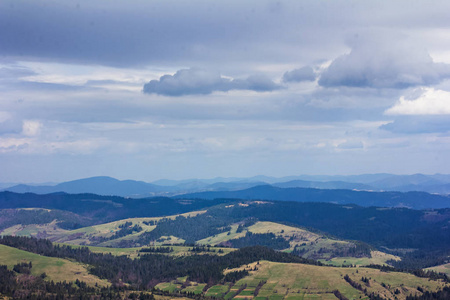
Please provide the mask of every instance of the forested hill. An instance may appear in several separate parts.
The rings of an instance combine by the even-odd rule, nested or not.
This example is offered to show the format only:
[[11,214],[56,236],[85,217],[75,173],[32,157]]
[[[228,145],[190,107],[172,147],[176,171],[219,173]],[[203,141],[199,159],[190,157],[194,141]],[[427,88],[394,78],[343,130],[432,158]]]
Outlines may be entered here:
[[281,188],[268,185],[263,185],[247,189],[236,191],[226,191],[204,192],[185,194],[174,198],[195,199],[232,199],[265,200],[291,201],[302,202],[323,202],[341,204],[355,204],[366,207],[374,206],[381,207],[406,207],[414,209],[429,209],[450,208],[450,197],[446,196],[430,194],[423,192],[408,192],[404,193],[398,192],[374,192],[346,190],[333,190],[306,188]]
[[38,208],[53,209],[67,211],[96,220],[96,223],[101,223],[133,217],[153,217],[171,215],[183,213],[198,210],[218,204],[228,202],[231,200],[220,200],[216,201],[204,200],[184,200],[161,197],[134,199],[112,196],[103,196],[92,194],[73,194],[59,193],[40,195],[29,193],[22,194],[10,192],[0,192],[0,209],[29,208]]

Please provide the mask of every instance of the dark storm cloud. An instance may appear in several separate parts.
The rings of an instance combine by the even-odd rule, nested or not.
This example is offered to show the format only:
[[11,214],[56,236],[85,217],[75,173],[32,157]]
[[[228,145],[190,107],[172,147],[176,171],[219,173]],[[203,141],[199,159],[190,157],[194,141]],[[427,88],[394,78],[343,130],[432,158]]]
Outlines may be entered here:
[[351,52],[336,58],[326,70],[322,74],[319,80],[319,85],[327,87],[343,86],[356,87],[391,88],[405,88],[413,86],[430,85],[439,83],[442,79],[450,77],[450,65],[441,63],[435,63],[426,50],[413,41],[406,40],[404,37],[388,34],[385,36],[380,33],[371,33],[370,36],[358,38],[351,42]]
[[306,66],[301,68],[290,71],[285,72],[283,76],[283,81],[286,82],[296,82],[309,81],[313,81],[316,79],[316,75],[313,69],[309,66]]
[[106,1],[32,1],[0,0],[0,55],[13,57],[18,60],[35,60],[117,66],[144,66],[149,64],[172,65],[199,65],[218,61],[238,64],[264,61],[307,64],[316,59],[328,59],[335,56],[342,47],[342,36],[347,31],[373,24],[397,28],[405,23],[411,28],[422,24],[440,26],[446,24],[448,7],[443,7],[438,14],[427,2],[415,4],[421,8],[409,11],[403,1],[384,3],[365,1],[358,2],[336,1],[327,4],[320,1],[209,1]]
[[143,86],[143,92],[149,94],[156,94],[168,96],[197,95],[195,94],[210,94],[215,91],[246,90],[261,92],[271,91],[282,88],[264,75],[252,75],[245,79],[233,79],[233,80],[223,77],[219,73],[196,68],[192,68],[190,69],[183,69],[178,71],[173,75],[164,75],[158,80],[152,80]]
[[103,65],[126,67],[154,64],[167,66],[184,65],[206,66],[217,62],[239,65],[266,62],[275,62],[308,64],[315,60],[335,57],[343,49],[342,38],[347,31],[368,26],[383,26],[397,29],[405,24],[410,28],[420,28],[424,26],[446,27],[448,17],[449,4],[441,2],[439,12],[426,2],[415,2],[414,8],[402,1],[389,2],[369,1],[354,2],[336,1],[325,3],[318,1],[209,1],[106,1],[48,1],[25,1],[5,0],[0,2],[0,55],[18,60],[32,60]]
[[37,59],[61,62],[95,64],[117,66],[140,66],[151,63],[175,64],[186,59],[198,61],[221,59],[256,59],[260,57],[260,49],[264,46],[264,53],[274,52],[264,41],[270,37],[276,37],[281,44],[283,39],[278,22],[284,11],[281,5],[275,11],[272,4],[250,1],[246,3],[231,1],[218,2],[202,1],[183,2],[179,1],[110,1],[106,3],[98,1],[7,1],[0,2],[0,54],[14,57],[18,60]]

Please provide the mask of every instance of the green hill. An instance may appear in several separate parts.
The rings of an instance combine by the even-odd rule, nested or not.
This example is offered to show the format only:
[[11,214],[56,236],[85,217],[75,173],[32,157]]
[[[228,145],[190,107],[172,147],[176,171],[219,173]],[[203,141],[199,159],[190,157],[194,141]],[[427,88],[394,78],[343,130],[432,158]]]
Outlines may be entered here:
[[426,268],[426,270],[428,270],[435,271],[435,272],[447,274],[447,276],[450,276],[450,263],[446,263],[446,264],[439,265],[434,267]]
[[102,280],[93,275],[89,274],[87,266],[82,264],[59,258],[49,257],[44,256],[21,250],[11,247],[3,245],[0,245],[0,265],[7,265],[9,269],[12,269],[14,265],[24,262],[32,262],[31,274],[37,276],[41,275],[43,273],[47,274],[47,280],[60,281],[72,281],[78,280],[86,282],[93,286],[96,284],[99,286],[108,286],[109,284],[106,280]]
[[[230,299],[280,300],[321,299],[337,299],[335,295],[336,290],[348,299],[369,299],[369,295],[376,294],[386,299],[404,299],[411,295],[421,295],[423,291],[436,291],[450,285],[440,281],[435,281],[422,278],[410,274],[395,272],[384,272],[376,269],[366,268],[341,268],[309,265],[292,263],[282,263],[266,261],[258,261],[238,268],[226,270],[225,273],[243,270],[248,270],[250,274],[231,285],[225,284],[214,285],[207,289],[205,295]],[[159,284],[156,287],[162,290],[172,292],[193,290],[205,287],[195,282],[186,282],[180,279]],[[355,288],[345,278],[346,274],[355,286],[360,285],[361,288]]]

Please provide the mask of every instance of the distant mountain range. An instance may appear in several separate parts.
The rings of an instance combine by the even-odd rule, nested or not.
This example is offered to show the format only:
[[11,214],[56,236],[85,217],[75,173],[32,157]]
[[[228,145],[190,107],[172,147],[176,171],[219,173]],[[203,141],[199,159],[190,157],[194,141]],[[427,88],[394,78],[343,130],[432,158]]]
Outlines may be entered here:
[[1,191],[9,191],[19,193],[29,192],[39,194],[45,194],[59,192],[74,193],[92,193],[100,195],[112,195],[137,198],[156,196],[171,196],[203,192],[220,191],[234,191],[243,190],[262,185],[269,185],[279,188],[303,188],[326,189],[340,189],[366,191],[395,191],[404,192],[417,191],[440,194],[450,194],[450,175],[437,174],[433,175],[416,174],[412,175],[371,174],[363,175],[339,176],[313,176],[307,175],[278,178],[263,176],[258,176],[247,178],[228,178],[173,180],[160,180],[149,183],[141,181],[127,180],[119,180],[105,176],[88,178],[65,182],[53,185],[29,185],[21,184],[10,186],[0,183]]
[[203,192],[186,194],[176,197],[182,199],[232,199],[290,201],[301,202],[322,202],[338,204],[354,204],[365,207],[377,206],[378,207],[406,207],[416,209],[425,209],[450,208],[450,196],[439,195],[435,195],[423,192],[377,192],[357,191],[341,189],[325,189],[303,188],[281,188],[268,185],[258,186],[243,190],[233,191],[223,191]]

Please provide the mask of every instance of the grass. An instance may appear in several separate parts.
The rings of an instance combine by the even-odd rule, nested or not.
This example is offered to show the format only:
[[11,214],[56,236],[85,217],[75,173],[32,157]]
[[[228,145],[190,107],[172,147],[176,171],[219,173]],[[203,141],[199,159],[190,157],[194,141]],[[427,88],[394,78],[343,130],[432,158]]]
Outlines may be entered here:
[[227,285],[215,285],[210,288],[209,288],[205,294],[205,296],[211,296],[220,297],[224,296],[227,292],[229,288]]
[[176,284],[172,282],[167,282],[163,283],[159,283],[154,287],[163,291],[167,291],[171,293],[173,292],[181,289],[181,285],[180,284]]
[[293,235],[295,237],[294,241],[291,246],[293,247],[297,244],[294,242],[309,242],[314,241],[320,237],[320,236],[309,231],[298,228],[272,222],[258,222],[239,233],[235,232],[240,224],[233,224],[230,231],[221,233],[201,240],[197,241],[198,244],[205,244],[216,245],[230,240],[235,239],[246,236],[247,231],[254,233],[273,233],[277,235],[282,236],[286,239],[290,239]]
[[283,237],[288,238],[294,235],[296,237],[303,238],[304,241],[313,241],[320,237],[320,235],[311,232],[300,228],[285,225],[277,223],[271,222],[257,222],[248,228],[250,232],[255,233],[272,233],[283,236]]
[[204,291],[203,290],[206,285],[205,283],[200,284],[196,282],[185,283],[190,285],[184,288],[183,288],[180,282],[185,282],[187,278],[187,275],[186,277],[176,278],[178,279],[170,282],[160,283],[155,286],[158,289],[169,292],[174,292],[178,291],[191,292],[195,294],[200,294]]
[[445,264],[433,267],[428,268],[425,270],[430,270],[441,273],[448,274],[446,275],[450,276],[450,263],[446,263],[448,264]]
[[254,296],[255,290],[253,289],[245,289],[237,296]]
[[[139,218],[129,218],[98,225],[80,228],[75,230],[51,233],[53,240],[63,243],[78,244],[90,244],[90,238],[101,237],[109,238],[114,235],[114,233],[120,230],[119,226],[131,221],[132,226],[137,225],[142,227],[143,231],[120,238],[123,239],[136,239],[142,233],[151,231],[157,226],[153,225],[147,225],[143,222],[158,221],[164,218],[173,219],[179,216],[192,217],[207,212],[204,210],[202,211],[195,211],[176,215],[161,217]],[[120,240],[116,239],[117,240],[104,242],[101,246],[110,246],[114,245],[114,241]],[[174,243],[178,243],[180,241],[174,238],[173,237]]]
[[204,239],[200,240],[196,242],[197,244],[208,245],[217,245],[223,242],[225,242],[229,240],[238,238],[243,237],[245,236],[246,232],[245,230],[239,233],[236,232],[237,229],[239,225],[237,224],[233,224],[230,231],[221,233]]
[[[257,297],[258,300],[269,299],[285,299],[289,300],[304,299],[336,299],[332,292],[336,288],[345,296],[350,299],[357,299],[365,297],[364,293],[354,288],[342,278],[347,274],[353,280],[359,283],[367,289],[369,293],[375,292],[385,296],[386,299],[393,299],[395,295],[399,299],[405,299],[407,295],[412,295],[418,293],[417,288],[419,286],[425,290],[434,291],[443,287],[445,283],[438,281],[430,281],[426,278],[420,278],[411,274],[394,272],[381,272],[380,270],[360,267],[356,268],[332,267],[297,264],[278,263],[262,261],[257,265],[258,271],[250,271],[250,275],[240,280],[236,285],[241,285],[246,283],[248,291],[254,290],[253,286],[263,279],[268,282],[262,286]],[[366,286],[361,280],[362,276],[370,278],[370,286]],[[246,296],[250,297],[250,292],[246,292],[240,296]],[[400,289],[400,294],[394,295],[396,289]],[[255,265],[251,263],[250,267],[253,268]],[[242,269],[246,266],[237,269]]]
[[385,253],[378,251],[371,251],[371,258],[365,257],[361,258],[347,257],[339,257],[333,258],[329,260],[321,259],[320,261],[325,264],[335,266],[349,266],[353,265],[358,266],[362,266],[371,264],[384,265],[388,265],[387,261],[392,260],[400,260],[400,257]]
[[22,225],[18,224],[2,230],[0,235],[5,235],[26,236],[35,236],[40,233],[41,234],[47,232],[53,234],[63,234],[67,231],[57,227],[57,221],[55,220],[50,223],[37,225],[37,224],[26,225]]
[[[97,253],[103,253],[107,254],[111,253],[113,255],[118,256],[125,255],[131,258],[137,258],[141,255],[145,255],[145,252],[139,252],[139,250],[143,248],[147,248],[148,247],[125,248],[102,247],[96,246],[83,246],[75,245],[60,243],[54,243],[60,245],[64,245],[72,247],[85,247],[89,248],[92,252]],[[168,253],[162,253],[170,256],[186,256],[195,254],[199,254],[189,251],[192,247],[186,246],[170,246],[170,245],[166,246],[171,248],[175,251]],[[237,249],[232,248],[228,248],[214,247],[213,249],[217,251],[213,253],[208,251],[209,254],[225,255]],[[219,249],[223,250],[223,253],[218,253]]]
[[191,286],[189,286],[183,289],[182,291],[191,292],[195,294],[200,294],[202,293],[204,288],[207,285],[205,284],[191,283]]
[[[296,246],[307,251],[302,254],[303,257],[317,259],[317,258],[330,259],[335,256],[337,252],[354,246],[353,242],[331,239],[301,228],[294,227],[272,222],[256,222],[256,223],[243,230],[242,232],[236,232],[239,224],[232,224],[230,231],[211,236],[198,241],[197,244],[210,245],[215,245],[245,236],[248,231],[255,234],[272,233],[285,239],[290,242],[290,247],[282,251],[291,252]],[[334,261],[330,263],[338,265],[340,263]],[[376,263],[377,261],[373,260],[368,263]]]
[[90,285],[109,286],[108,282],[88,273],[86,266],[63,259],[43,256],[25,251],[3,245],[0,245],[0,264],[7,265],[9,269],[12,269],[15,264],[22,262],[32,262],[32,267],[31,271],[32,275],[38,276],[45,272],[47,275],[47,280],[60,281],[74,281],[78,279],[85,282]]

